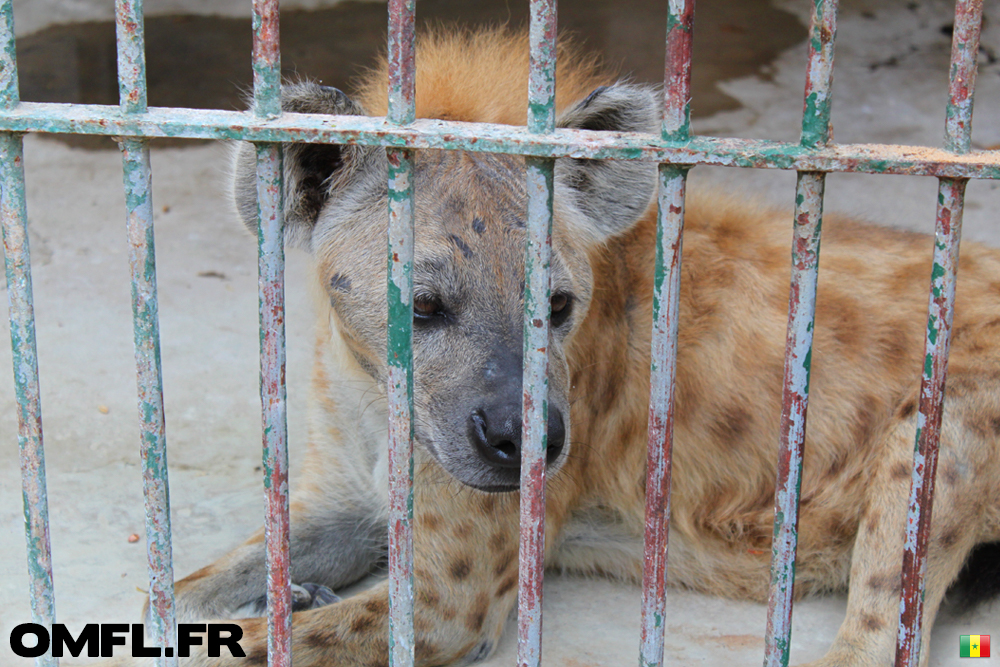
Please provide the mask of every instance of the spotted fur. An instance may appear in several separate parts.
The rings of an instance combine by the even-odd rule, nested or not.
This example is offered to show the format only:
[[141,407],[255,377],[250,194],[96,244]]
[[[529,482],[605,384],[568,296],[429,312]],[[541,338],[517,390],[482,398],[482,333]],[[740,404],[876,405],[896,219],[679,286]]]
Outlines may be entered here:
[[[417,456],[415,491],[415,618],[418,665],[464,664],[484,657],[496,644],[516,602],[518,494],[515,470],[486,463],[474,442],[502,428],[518,432],[520,384],[525,192],[522,157],[424,150],[416,156],[415,365]],[[892,658],[930,268],[931,239],[828,215],[824,227],[795,589],[797,596],[849,589],[848,613],[829,655],[814,665],[890,665]],[[767,592],[788,297],[791,215],[736,198],[691,194],[683,243],[669,583],[714,595],[763,601]],[[572,309],[550,338],[552,412],[560,414],[565,443],[549,463],[546,562],[552,567],[637,580],[641,570],[655,216],[650,204],[655,174],[649,165],[565,159],[558,162],[552,269],[553,293],[565,295]],[[292,581],[339,589],[361,578],[383,557],[386,544],[385,272],[386,164],[383,150],[359,147],[301,146],[286,149],[290,239],[309,249],[315,261],[318,313],[309,453],[292,505]],[[943,595],[976,545],[1000,540],[1000,252],[969,242],[962,249],[941,456],[941,477],[934,505],[924,620],[932,624]],[[465,121],[525,123],[527,37],[500,31],[425,34],[418,45],[417,116]],[[338,602],[304,599],[292,619],[295,666],[387,665],[387,583]],[[658,98],[654,90],[617,81],[564,45],[559,55],[559,118],[562,126],[615,131],[656,131]],[[231,617],[265,592],[263,545],[259,534],[229,555],[176,584],[181,620]],[[353,98],[306,82],[285,88],[284,105],[290,111],[385,114],[385,64],[368,73]],[[253,220],[252,149],[243,147],[236,162],[236,199],[245,220]],[[248,656],[265,656],[265,620],[241,619]],[[217,667],[254,663],[200,656],[187,664]]]

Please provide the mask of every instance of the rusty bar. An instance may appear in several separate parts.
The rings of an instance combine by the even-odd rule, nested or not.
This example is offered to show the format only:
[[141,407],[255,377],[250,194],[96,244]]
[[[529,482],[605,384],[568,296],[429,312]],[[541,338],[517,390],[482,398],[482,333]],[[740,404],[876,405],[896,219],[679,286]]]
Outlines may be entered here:
[[412,267],[414,239],[413,210],[413,158],[411,151],[389,149],[389,219],[387,296],[388,300],[388,379],[387,394],[389,410],[389,560],[390,590],[390,666],[407,667],[414,665],[413,594],[413,401],[412,347],[413,295]]
[[659,173],[657,247],[653,312],[645,523],[645,546],[643,575],[640,667],[658,667],[663,663],[666,599],[666,584],[670,507],[671,459],[674,423],[674,408],[682,237],[687,168],[660,164]]
[[832,139],[833,131],[830,119],[832,106],[832,88],[838,0],[814,0],[814,10],[812,16],[809,49],[809,58],[806,75],[801,142],[805,148],[823,148]]
[[118,50],[118,72],[120,103],[121,110],[124,114],[145,112],[147,108],[147,95],[144,34],[143,0],[116,0],[116,38]]
[[[393,667],[412,667],[415,661],[415,648],[413,614],[413,417],[413,370],[412,359],[414,208],[413,192],[414,151],[387,148],[388,170],[388,260],[387,283],[388,314],[387,357],[389,373],[387,387],[389,419],[389,631],[389,664]],[[413,122],[415,115],[415,0],[388,0],[388,54],[389,76],[387,125],[398,126]]]
[[529,67],[528,110],[527,128],[530,133],[549,133],[555,128],[556,42],[557,20],[557,7],[556,0],[531,0],[530,7],[529,40],[530,44]]
[[[260,357],[260,389],[262,408],[262,453],[265,494],[265,523],[268,635],[268,664],[274,667],[291,667],[291,625],[290,534],[285,369],[283,195],[283,158],[280,144],[256,143],[257,172]],[[253,0],[253,19],[254,116],[259,119],[269,119],[281,116],[281,86],[279,32],[279,8],[277,0]]]
[[[548,360],[550,297],[550,263],[554,182],[554,159],[527,158],[526,162],[527,218],[526,225],[522,398],[522,443],[520,477],[520,515],[517,664],[521,667],[537,667],[541,662],[542,622],[542,601],[545,548],[545,500],[548,405]],[[529,30],[530,51],[529,56],[527,127],[529,134],[551,133],[555,126],[556,47],[557,9],[555,0],[531,0]]]
[[[789,663],[802,463],[805,444],[816,293],[818,278],[825,173],[799,171],[797,179],[793,236],[791,278],[775,500],[775,510],[768,612],[765,640],[764,667],[786,667]],[[837,0],[814,0],[803,110],[801,145],[808,149],[824,148],[832,137],[831,113],[834,49],[836,30]]]
[[282,156],[280,146],[272,144],[258,144],[256,148],[257,159],[259,310],[261,361],[260,388],[262,407],[263,449],[262,453],[265,491],[265,526],[268,622],[268,664],[274,667],[288,667],[291,663],[291,604],[289,542],[290,536],[285,368],[283,213]]
[[793,240],[788,332],[786,342],[782,412],[780,426],[780,436],[768,617],[765,639],[765,667],[788,666],[789,658],[799,497],[809,391],[809,382],[824,189],[825,180],[822,174],[804,172],[798,174]]
[[690,135],[691,67],[694,9],[694,0],[670,0],[668,9],[664,87],[664,106],[662,126],[662,137],[665,142],[687,141]]
[[[135,354],[137,371],[138,407],[145,515],[146,542],[149,582],[150,627],[147,632],[157,647],[176,647],[176,632],[166,440],[163,405],[152,205],[151,178],[148,141],[128,139],[121,142],[123,158],[123,175],[127,213],[126,224],[129,247]],[[160,657],[156,663],[162,665],[177,665],[177,657]]]
[[[9,309],[14,386],[17,405],[19,454],[32,622],[51,629],[55,619],[55,607],[39,383],[23,162],[23,143],[21,134],[5,132],[0,135],[0,208]],[[0,54],[0,109],[15,108],[19,103],[19,98],[12,0],[0,2],[0,40],[4,44]],[[35,659],[35,667],[55,667],[59,663],[50,650]]]
[[0,109],[7,110],[17,107],[20,101],[15,38],[12,0],[1,0],[0,5],[0,41],[4,47],[0,51]]
[[[920,653],[925,648],[922,627],[928,539],[930,532],[934,490],[951,336],[966,181],[961,179],[940,179],[935,230],[935,240],[921,391],[901,577],[902,588],[895,660],[896,667],[917,667],[920,663]],[[956,4],[950,74],[949,101],[946,112],[945,149],[958,154],[968,153],[971,146],[972,113],[983,5],[982,0],[959,0]]]
[[158,137],[279,142],[333,143],[421,149],[458,150],[558,158],[636,160],[661,163],[830,172],[851,172],[956,178],[1000,179],[1000,150],[984,150],[958,155],[942,149],[908,146],[871,144],[845,144],[809,149],[798,143],[696,136],[684,141],[668,142],[650,134],[609,132],[561,128],[540,136],[523,127],[419,118],[404,128],[386,124],[381,117],[287,114],[267,120],[245,112],[151,107],[145,115],[123,118],[118,106],[52,104],[23,102],[13,109],[0,109],[0,131],[98,135],[122,137]]
[[253,35],[252,60],[254,91],[254,114],[260,118],[272,118],[281,114],[281,81],[279,23],[279,0],[253,0]]
[[[55,619],[55,607],[39,383],[23,164],[23,144],[21,134],[5,133],[0,136],[0,221],[3,227],[4,256],[9,306],[14,385],[18,408],[18,436],[30,601],[33,622],[51,629]],[[4,91],[1,104],[18,104],[18,95],[13,46],[12,4],[7,0],[0,8],[0,38],[6,39],[2,87]],[[54,667],[59,661],[51,655],[51,648],[35,660],[36,667]]]
[[[135,355],[137,372],[138,407],[145,515],[145,527],[149,583],[150,637],[157,647],[176,647],[176,630],[166,438],[163,405],[153,220],[151,171],[148,140],[129,138],[121,141],[126,209],[126,226],[129,248]],[[145,55],[142,0],[117,0],[116,19],[120,105],[123,115],[144,113],[146,109]],[[177,657],[161,655],[156,663],[164,667],[177,665]]]
[[[658,667],[663,663],[670,508],[671,459],[673,438],[680,269],[685,194],[688,168],[660,163],[658,187],[657,248],[655,272],[651,358],[642,601],[641,606],[640,667]],[[670,0],[667,21],[663,119],[661,133],[664,141],[686,141],[690,135],[691,62],[694,8],[694,0]]]
[[518,620],[518,667],[537,667],[541,660],[542,593],[545,543],[545,498],[548,407],[548,355],[550,294],[549,267],[551,248],[551,220],[553,200],[553,160],[528,158],[526,174],[528,202],[524,308],[525,312],[523,352],[524,356],[522,420],[522,444],[520,482],[520,522]]
[[389,24],[388,41],[389,86],[388,95],[388,122],[397,125],[404,125],[412,122],[415,117],[415,29],[415,0],[389,0],[388,5]]

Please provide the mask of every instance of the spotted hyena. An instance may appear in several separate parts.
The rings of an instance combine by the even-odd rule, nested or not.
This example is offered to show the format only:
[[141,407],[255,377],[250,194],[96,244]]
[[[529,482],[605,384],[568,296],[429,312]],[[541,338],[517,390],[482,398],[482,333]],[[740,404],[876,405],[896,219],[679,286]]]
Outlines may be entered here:
[[[525,219],[525,165],[522,157],[431,150],[417,152],[415,169],[414,364],[416,450],[414,542],[416,658],[419,665],[450,665],[482,659],[496,645],[516,601]],[[319,295],[308,458],[292,500],[293,655],[296,666],[387,665],[387,582],[338,602],[332,592],[364,577],[385,555],[387,537],[386,284],[387,162],[382,148],[293,144],[285,147],[288,239],[312,252]],[[928,237],[827,216],[818,296],[795,593],[849,590],[847,617],[823,665],[888,665],[892,660],[930,273]],[[790,214],[715,195],[700,200],[694,192],[686,214],[681,281],[669,583],[715,595],[763,601],[767,594],[789,280]],[[564,159],[557,161],[551,286],[550,389],[546,563],[552,567],[638,580],[641,572],[655,226],[653,165]],[[928,569],[924,621],[932,623],[944,594],[978,545],[981,555],[1000,533],[1000,252],[968,242],[962,252]],[[418,44],[417,116],[452,120],[524,124],[528,42],[524,35],[492,32],[427,34]],[[266,651],[265,572],[262,532],[225,557],[176,583],[179,619],[241,619],[247,659],[196,657],[196,665],[263,665]],[[660,103],[657,90],[619,81],[565,45],[559,55],[557,106],[561,128],[655,133]],[[288,85],[282,93],[286,112],[381,115],[387,110],[385,65],[368,73],[353,96],[308,82]],[[244,145],[236,155],[234,191],[238,210],[251,228],[257,212],[252,150]]]

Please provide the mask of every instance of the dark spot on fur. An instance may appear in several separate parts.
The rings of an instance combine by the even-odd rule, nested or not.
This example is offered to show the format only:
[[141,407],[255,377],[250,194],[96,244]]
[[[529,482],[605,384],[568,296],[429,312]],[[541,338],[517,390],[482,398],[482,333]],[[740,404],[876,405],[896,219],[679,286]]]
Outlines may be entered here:
[[374,628],[378,621],[372,616],[363,615],[365,616],[359,616],[353,620],[351,627],[351,631],[355,633],[363,633]]
[[507,552],[502,554],[495,568],[495,575],[498,577],[505,575],[517,556],[512,552]]
[[453,607],[449,607],[442,608],[441,613],[442,618],[446,621],[450,621],[454,619],[457,614],[457,610]]
[[1000,437],[1000,416],[995,416],[990,420],[990,424],[992,428],[994,436]]
[[861,625],[867,630],[871,632],[876,632],[880,630],[885,626],[885,622],[872,614],[864,613],[861,618]]
[[508,542],[507,536],[505,533],[498,531],[491,536],[489,544],[490,548],[494,551],[500,551],[505,548]]
[[436,531],[440,528],[441,518],[438,514],[430,513],[421,515],[419,520],[422,527],[430,531]]
[[940,546],[944,549],[949,549],[957,543],[960,537],[960,531],[958,527],[954,527],[942,533],[939,539]]
[[472,222],[472,227],[474,231],[478,234],[483,234],[485,230],[485,224],[483,220],[479,217],[475,217]]
[[471,564],[468,559],[463,557],[452,563],[450,570],[451,578],[457,581],[461,581],[468,577],[471,570]]
[[352,283],[350,279],[342,274],[337,273],[330,278],[329,284],[331,289],[347,293],[352,289]]
[[336,631],[322,629],[324,630],[315,630],[305,635],[302,640],[304,645],[319,649],[333,648],[342,645],[342,639]]
[[365,609],[371,613],[378,615],[387,615],[389,611],[387,599],[379,597],[368,601],[365,605]]
[[[497,501],[495,496],[492,495],[482,496],[481,502],[481,506],[484,512],[491,513],[495,512],[496,508]],[[521,292],[523,293],[523,284]]]
[[899,418],[904,419],[908,419],[915,413],[916,409],[916,400],[911,400],[904,403],[900,408],[898,414]]
[[510,213],[504,216],[504,220],[507,226],[511,227],[515,229],[526,229],[526,224],[524,219],[512,213]]
[[453,530],[454,536],[460,539],[468,538],[473,533],[474,527],[470,521],[461,521]]
[[477,633],[481,631],[489,608],[489,597],[484,593],[480,593],[477,597],[474,610],[466,617],[466,627],[471,631]]
[[891,475],[893,479],[901,480],[911,478],[912,474],[912,468],[910,464],[900,461],[893,466],[891,470]]
[[940,470],[939,476],[947,486],[955,486],[960,480],[960,476],[954,463],[950,461],[943,463]]
[[872,575],[867,582],[868,587],[875,592],[883,593],[898,594],[902,591],[900,574],[897,572],[893,573]]
[[739,405],[731,405],[718,416],[716,423],[716,429],[721,439],[728,444],[735,445],[743,440],[752,427],[753,419],[752,415]]
[[451,233],[448,238],[462,253],[465,258],[468,259],[472,258],[474,254],[470,247],[459,237]]
[[507,594],[511,590],[517,586],[518,582],[518,578],[517,573],[513,573],[501,582],[495,593],[495,597],[501,598]]

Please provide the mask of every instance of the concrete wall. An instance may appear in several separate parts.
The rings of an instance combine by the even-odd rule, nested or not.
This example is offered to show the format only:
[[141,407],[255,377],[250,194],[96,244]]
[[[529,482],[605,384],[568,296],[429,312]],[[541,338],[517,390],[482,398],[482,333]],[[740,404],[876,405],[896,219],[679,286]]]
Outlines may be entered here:
[[[86,21],[114,20],[114,0],[14,0],[15,28],[18,36],[32,33],[50,25]],[[250,16],[251,0],[150,0],[144,3],[146,16],[184,13],[191,14],[233,16]],[[282,0],[282,9],[313,9],[338,4],[343,0]],[[361,0],[379,2],[384,0]]]

